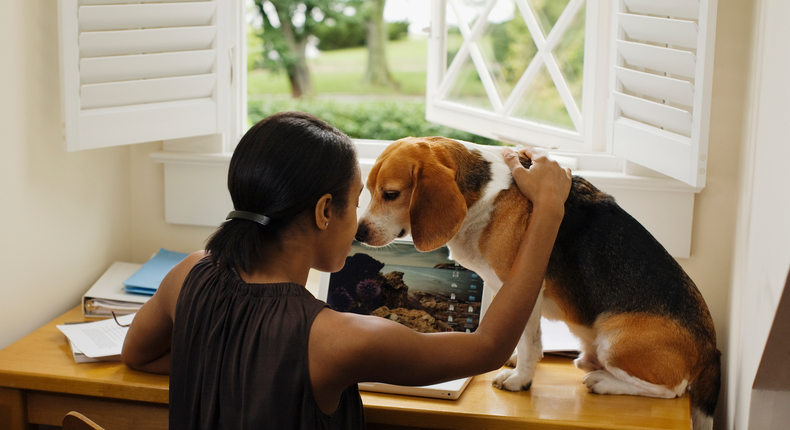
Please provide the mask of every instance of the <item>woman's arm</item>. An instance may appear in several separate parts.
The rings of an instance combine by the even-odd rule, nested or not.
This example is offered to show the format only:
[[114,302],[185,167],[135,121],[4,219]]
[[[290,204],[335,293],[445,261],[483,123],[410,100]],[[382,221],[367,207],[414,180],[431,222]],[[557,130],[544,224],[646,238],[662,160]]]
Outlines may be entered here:
[[317,316],[310,337],[310,367],[317,400],[321,403],[320,393],[340,390],[356,382],[377,381],[406,385],[423,385],[489,371],[500,367],[511,354],[528,321],[540,290],[556,236],[564,214],[564,204],[571,186],[571,172],[537,152],[524,150],[534,162],[529,170],[522,168],[515,152],[505,153],[505,157],[523,194],[533,202],[533,213],[509,275],[474,334],[457,332],[426,334],[417,333],[399,324],[381,318],[339,313],[326,309]]
[[153,297],[141,307],[126,335],[121,356],[123,363],[134,369],[152,373],[168,374],[170,370],[170,348],[176,303],[184,280],[191,269],[206,254],[203,250],[191,254],[172,269],[165,277]]

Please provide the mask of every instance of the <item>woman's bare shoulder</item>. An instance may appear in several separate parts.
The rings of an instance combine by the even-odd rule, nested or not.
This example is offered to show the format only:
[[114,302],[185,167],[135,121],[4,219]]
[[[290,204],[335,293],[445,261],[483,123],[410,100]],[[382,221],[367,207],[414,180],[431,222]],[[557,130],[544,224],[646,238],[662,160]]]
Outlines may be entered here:
[[200,250],[190,254],[174,267],[164,278],[157,292],[157,295],[161,294],[163,300],[169,314],[174,318],[175,312],[175,308],[177,300],[184,282],[193,267],[207,255],[206,250]]

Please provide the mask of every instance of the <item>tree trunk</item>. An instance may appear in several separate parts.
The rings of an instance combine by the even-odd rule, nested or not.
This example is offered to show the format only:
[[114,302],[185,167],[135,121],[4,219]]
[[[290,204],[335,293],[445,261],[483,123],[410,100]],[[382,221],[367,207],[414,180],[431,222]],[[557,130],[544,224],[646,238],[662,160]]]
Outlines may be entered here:
[[367,11],[366,18],[368,61],[367,70],[363,79],[363,83],[379,86],[399,87],[398,83],[392,78],[388,67],[386,53],[386,46],[388,39],[387,23],[384,20],[383,16],[386,0],[367,0]]
[[[307,38],[297,40],[290,18],[287,12],[281,12],[278,8],[278,15],[281,25],[281,29],[283,36],[289,47],[290,51],[290,58],[285,61],[286,70],[291,84],[292,94],[293,98],[308,97],[313,95],[313,88],[309,69],[306,60],[306,55],[305,50],[307,43]],[[281,56],[288,55],[289,53],[281,53]]]
[[305,51],[306,39],[297,43],[297,49],[295,52],[297,59],[287,67],[288,76],[291,84],[292,93],[292,97],[296,98],[313,96],[313,90],[311,76],[306,60]]

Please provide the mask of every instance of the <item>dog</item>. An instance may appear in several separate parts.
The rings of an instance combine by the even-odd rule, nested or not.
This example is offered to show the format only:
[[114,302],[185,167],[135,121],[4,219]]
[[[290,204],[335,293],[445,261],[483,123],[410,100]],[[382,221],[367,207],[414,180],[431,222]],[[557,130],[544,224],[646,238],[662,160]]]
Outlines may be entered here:
[[[582,352],[574,365],[587,372],[582,381],[591,393],[638,395],[671,399],[690,391],[694,428],[711,428],[720,386],[720,359],[713,322],[702,295],[681,267],[642,225],[616,204],[613,198],[582,178],[574,175],[564,215],[549,262],[539,298],[514,354],[507,363],[515,368],[502,370],[492,382],[499,389],[517,391],[530,389],[536,364],[541,359],[540,316],[563,321],[580,340]],[[453,259],[477,273],[497,292],[512,265],[533,206],[519,191],[499,148],[473,144],[442,137],[406,138],[394,142],[381,153],[368,175],[366,186],[372,196],[370,204],[360,218],[356,239],[373,247],[383,246],[410,233],[417,250],[429,251],[448,244]],[[521,162],[527,168],[531,161],[522,155]]]

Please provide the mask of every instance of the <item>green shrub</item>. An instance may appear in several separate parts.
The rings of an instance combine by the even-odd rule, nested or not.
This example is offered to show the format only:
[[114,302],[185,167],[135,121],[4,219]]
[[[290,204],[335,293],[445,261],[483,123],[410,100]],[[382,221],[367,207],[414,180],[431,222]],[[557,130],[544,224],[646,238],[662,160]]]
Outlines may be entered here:
[[[331,25],[327,23],[323,23],[316,28],[315,34],[319,41],[317,48],[321,51],[326,51],[365,46],[367,35],[366,22],[361,18],[356,15],[340,21],[332,21]],[[388,40],[392,41],[404,39],[408,36],[409,21],[398,21],[387,23]]]
[[277,112],[297,110],[310,113],[328,122],[353,138],[385,140],[395,140],[410,136],[443,136],[481,144],[498,145],[497,141],[426,121],[424,102],[420,101],[371,101],[357,102],[315,99],[299,99],[270,97],[262,101],[249,101],[248,106],[248,120],[253,124],[266,117]]
[[340,21],[336,21],[332,20],[331,26],[326,22],[321,23],[316,29],[315,35],[319,40],[317,47],[320,51],[325,51],[364,46],[366,42],[366,29],[364,20],[360,17],[356,15],[353,17],[349,17]]
[[388,23],[388,40],[392,41],[404,39],[408,36],[408,32],[409,22],[405,20],[401,21],[392,22]]

